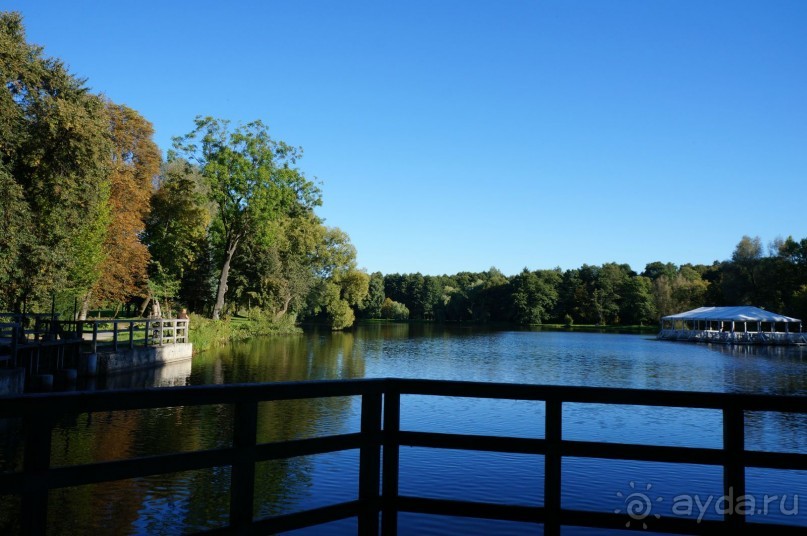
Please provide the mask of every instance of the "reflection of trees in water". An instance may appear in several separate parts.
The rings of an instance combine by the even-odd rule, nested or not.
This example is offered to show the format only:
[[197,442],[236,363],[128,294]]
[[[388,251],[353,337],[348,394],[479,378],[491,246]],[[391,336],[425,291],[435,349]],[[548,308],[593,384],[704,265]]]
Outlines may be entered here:
[[194,368],[188,383],[197,385],[219,383],[245,383],[355,378],[364,376],[364,361],[361,346],[354,344],[354,334],[350,332],[328,332],[300,336],[259,338],[235,344],[202,354],[194,358]]
[[[60,533],[85,533],[95,530],[117,533],[130,532],[165,533],[190,524],[198,529],[224,524],[228,511],[229,468],[215,468],[210,470],[163,474],[149,477],[54,490],[50,494],[48,525],[51,530]],[[52,465],[59,466],[213,448],[229,445],[231,440],[230,408],[226,406],[200,406],[149,409],[86,414],[59,424],[53,434]]]
[[723,385],[728,391],[762,393],[780,395],[807,395],[807,377],[804,373],[804,367],[807,360],[807,348],[792,346],[738,345],[728,345],[708,344],[707,348],[724,356],[730,360],[730,365],[724,368],[726,376],[723,381]]
[[[793,346],[737,345],[708,344],[707,349],[723,355],[732,360],[732,366],[725,369],[727,376],[724,381],[725,388],[739,392],[764,393],[778,395],[807,395],[807,377],[804,373],[804,364],[807,360],[807,348]],[[747,449],[786,452],[807,452],[807,444],[803,441],[807,434],[807,415],[792,413],[766,412],[746,412],[745,416]]]

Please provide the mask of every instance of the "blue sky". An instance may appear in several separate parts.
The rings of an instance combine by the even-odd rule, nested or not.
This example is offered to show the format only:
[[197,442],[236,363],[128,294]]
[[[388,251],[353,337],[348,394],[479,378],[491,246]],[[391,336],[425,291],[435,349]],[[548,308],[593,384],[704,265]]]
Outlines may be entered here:
[[157,142],[165,152],[172,137],[190,131],[195,115],[210,115],[239,122],[262,119],[277,138],[305,149],[300,169],[322,183],[325,224],[346,230],[357,249],[359,265],[371,272],[442,274],[498,268],[509,275],[522,270],[620,262],[640,272],[649,261],[707,263],[728,258],[743,235],[760,236],[765,244],[777,237],[807,238],[807,1],[742,1],[662,0],[454,1],[207,1],[73,2],[5,0],[0,6],[23,13],[29,40],[62,60],[95,91],[137,110],[155,125]]

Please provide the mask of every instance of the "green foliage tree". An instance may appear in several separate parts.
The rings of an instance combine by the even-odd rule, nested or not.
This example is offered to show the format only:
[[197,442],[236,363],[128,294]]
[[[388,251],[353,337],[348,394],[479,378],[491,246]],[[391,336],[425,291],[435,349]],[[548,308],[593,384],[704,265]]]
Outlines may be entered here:
[[620,305],[620,317],[623,323],[637,325],[642,325],[654,323],[657,318],[656,306],[653,299],[652,288],[653,283],[650,278],[643,276],[635,276],[624,281],[621,292],[622,298]]
[[167,292],[174,291],[179,299],[193,310],[201,310],[210,298],[212,291],[210,287],[211,265],[208,230],[215,208],[208,200],[207,187],[199,169],[181,158],[174,158],[163,166],[155,191],[150,200],[150,210],[145,220],[143,240],[147,245],[150,253],[149,278],[153,288],[163,289]]
[[368,290],[368,294],[362,301],[359,308],[359,312],[363,318],[381,318],[381,310],[385,300],[384,287],[384,278],[380,271],[370,274]]
[[393,320],[405,320],[409,319],[410,313],[407,307],[402,303],[394,301],[387,297],[382,304],[380,313],[382,318]]
[[232,280],[234,284],[233,294],[242,306],[249,304],[258,305],[270,311],[276,321],[289,312],[296,312],[301,310],[310,291],[316,282],[315,264],[317,247],[324,238],[326,230],[312,213],[301,216],[277,219],[270,224],[274,229],[269,233],[270,239],[256,235],[247,236],[240,251],[235,260]]
[[[99,268],[104,256],[103,245],[110,217],[109,200],[109,168],[112,149],[108,117],[103,100],[89,93],[82,80],[71,75],[60,60],[45,56],[41,47],[27,44],[21,15],[13,12],[0,13],[0,77],[0,181],[4,183],[2,209],[9,219],[4,221],[9,249],[2,262],[4,287],[2,293],[3,309],[19,309],[24,300],[31,306],[42,306],[56,289],[76,295],[85,294],[99,278]],[[12,258],[13,251],[24,253]]]
[[558,288],[560,280],[560,274],[555,271],[532,272],[525,268],[511,280],[512,320],[521,325],[541,324],[549,319],[558,301]]
[[210,201],[218,208],[214,217],[215,243],[221,265],[212,317],[218,320],[224,307],[230,268],[233,257],[247,235],[256,235],[270,240],[271,222],[280,218],[308,212],[321,203],[320,190],[294,166],[302,154],[302,150],[272,139],[262,122],[256,121],[231,129],[228,121],[206,117],[197,117],[195,129],[183,137],[173,138],[176,152],[198,165],[205,180]]
[[733,305],[752,305],[761,303],[761,297],[758,292],[763,255],[763,251],[760,238],[756,237],[752,238],[746,235],[741,238],[732,255],[731,262],[724,263],[722,270],[721,285],[724,298]]
[[355,320],[354,307],[358,307],[368,294],[370,276],[356,267],[356,251],[347,234],[337,228],[325,228],[324,240],[320,243],[316,257],[316,264],[319,280],[310,297],[309,311],[311,315],[322,315],[333,330],[340,330],[352,325]]

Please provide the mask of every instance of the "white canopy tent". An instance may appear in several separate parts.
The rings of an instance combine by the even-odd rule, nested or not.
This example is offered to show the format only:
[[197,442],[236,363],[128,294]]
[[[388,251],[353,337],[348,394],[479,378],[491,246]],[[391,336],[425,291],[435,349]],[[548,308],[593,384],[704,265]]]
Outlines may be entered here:
[[770,312],[760,308],[751,306],[728,306],[726,307],[702,307],[688,311],[672,315],[662,317],[662,321],[667,320],[694,320],[736,322],[761,322],[774,323],[778,322],[799,324],[802,320]]
[[[728,307],[703,307],[672,315],[662,317],[659,338],[677,340],[691,340],[709,342],[729,342],[769,344],[790,343],[799,343],[804,340],[802,333],[802,320],[775,313],[751,306],[730,306]],[[795,340],[793,335],[799,335]]]

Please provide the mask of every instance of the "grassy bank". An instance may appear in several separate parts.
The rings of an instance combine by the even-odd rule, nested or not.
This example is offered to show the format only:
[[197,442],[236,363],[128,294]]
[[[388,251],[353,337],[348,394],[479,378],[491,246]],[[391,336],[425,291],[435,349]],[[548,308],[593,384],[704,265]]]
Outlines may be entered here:
[[295,323],[294,315],[287,315],[276,322],[270,315],[258,314],[253,314],[246,316],[236,316],[219,320],[214,320],[195,314],[191,314],[189,338],[194,347],[194,354],[214,347],[221,346],[234,341],[243,340],[258,336],[295,334],[303,332]]

